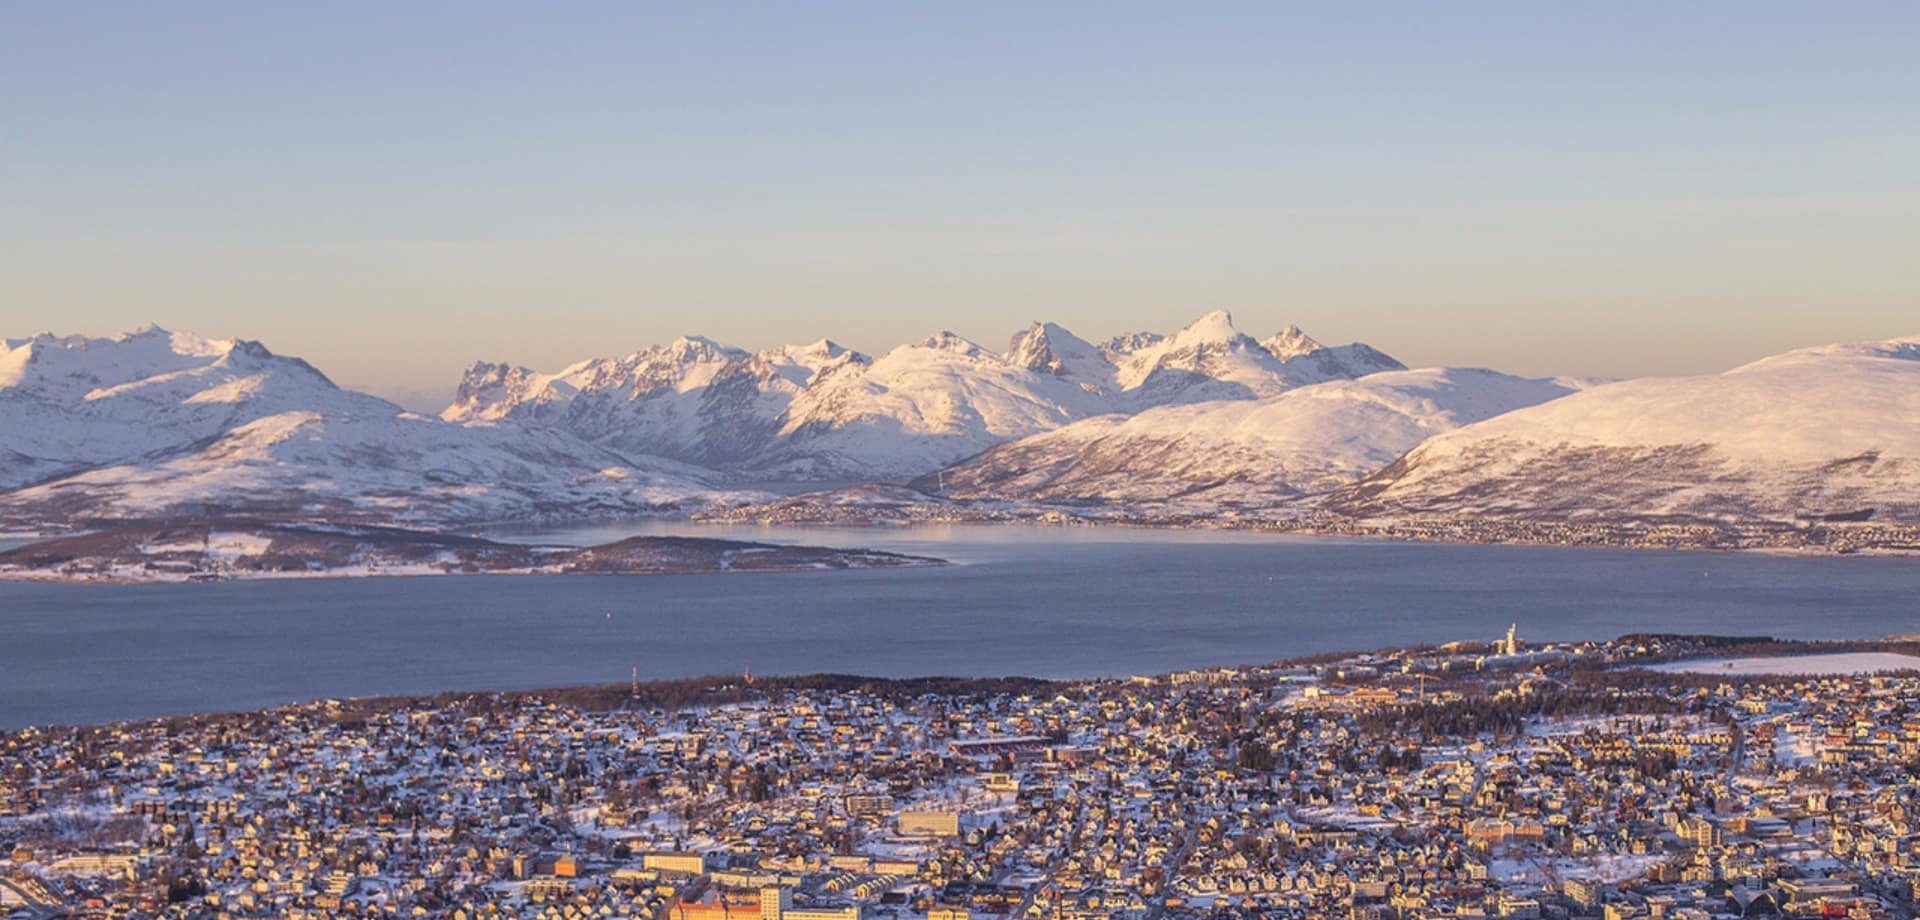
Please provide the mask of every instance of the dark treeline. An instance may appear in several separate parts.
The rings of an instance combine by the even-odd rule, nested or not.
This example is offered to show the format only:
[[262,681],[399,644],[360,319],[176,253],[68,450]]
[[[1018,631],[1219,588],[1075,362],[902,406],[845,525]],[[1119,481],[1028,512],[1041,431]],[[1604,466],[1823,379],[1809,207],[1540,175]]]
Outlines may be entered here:
[[740,676],[714,676],[640,683],[637,695],[631,685],[606,685],[497,694],[502,699],[517,702],[532,698],[592,711],[638,708],[670,710],[731,703],[795,692],[856,693],[896,703],[931,695],[960,698],[1000,695],[1031,695],[1060,693],[1075,686],[1067,683],[1019,676],[984,678],[940,676],[912,678],[881,678],[842,674],[816,674],[795,676],[757,677],[750,683]]

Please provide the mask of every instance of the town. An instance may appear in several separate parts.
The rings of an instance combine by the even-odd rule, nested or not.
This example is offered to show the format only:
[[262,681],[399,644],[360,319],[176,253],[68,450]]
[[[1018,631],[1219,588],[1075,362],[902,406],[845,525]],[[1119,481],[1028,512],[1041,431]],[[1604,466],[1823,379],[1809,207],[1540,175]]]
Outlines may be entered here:
[[766,526],[900,526],[974,524],[1017,524],[1222,530],[1404,541],[1557,546],[1644,550],[1743,551],[1807,555],[1911,555],[1920,553],[1920,525],[1873,521],[1872,515],[1741,522],[1709,519],[1588,520],[1419,517],[1358,518],[1314,506],[1311,500],[1284,507],[1225,508],[1193,503],[1054,503],[1022,501],[953,501],[899,487],[863,486],[698,514],[696,520]]
[[[1775,916],[1912,918],[1920,856],[1920,688],[1914,642],[1828,643],[1648,635],[1593,642],[1529,644],[1513,632],[1483,640],[1133,678],[1077,681],[738,677],[533,692],[314,702],[257,712],[85,727],[31,728],[0,735],[0,917],[399,917],[698,920],[959,920],[963,918],[1697,918]],[[1834,652],[1853,674],[1759,673],[1713,662],[1760,654],[1778,660]]]

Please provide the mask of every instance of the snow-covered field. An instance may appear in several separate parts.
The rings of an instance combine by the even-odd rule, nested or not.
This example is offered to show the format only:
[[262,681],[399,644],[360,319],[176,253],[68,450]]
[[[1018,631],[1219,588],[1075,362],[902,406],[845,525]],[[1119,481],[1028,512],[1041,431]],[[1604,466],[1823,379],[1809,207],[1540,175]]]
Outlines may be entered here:
[[1884,652],[1857,652],[1798,656],[1766,657],[1683,661],[1659,665],[1653,669],[1670,672],[1746,675],[1854,675],[1893,671],[1920,670],[1920,657]]

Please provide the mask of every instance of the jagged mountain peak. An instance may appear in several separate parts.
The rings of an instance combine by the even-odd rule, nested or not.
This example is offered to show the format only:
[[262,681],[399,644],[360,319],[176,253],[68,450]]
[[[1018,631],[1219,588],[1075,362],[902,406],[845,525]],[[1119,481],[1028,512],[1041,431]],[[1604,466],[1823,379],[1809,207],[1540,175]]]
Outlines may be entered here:
[[1276,357],[1285,360],[1318,351],[1325,347],[1319,342],[1306,334],[1298,325],[1289,324],[1286,328],[1261,344]]
[[794,345],[786,346],[780,350],[791,355],[815,356],[829,359],[838,358],[853,351],[829,338],[822,338],[814,342],[803,345]]
[[942,330],[909,347],[944,351],[971,357],[984,357],[992,355],[987,349],[949,330]]
[[1078,339],[1068,329],[1054,322],[1036,320],[1012,336],[1006,353],[1010,361],[1025,343],[1045,343],[1051,339],[1064,338]]
[[1215,345],[1237,345],[1254,343],[1250,337],[1244,335],[1235,325],[1230,312],[1225,309],[1216,309],[1205,314],[1193,321],[1165,341],[1170,350]]
[[1157,333],[1143,331],[1116,335],[1099,343],[1099,349],[1116,358],[1123,358],[1160,343],[1165,340],[1165,336]]
[[746,357],[749,353],[741,349],[725,345],[705,336],[691,335],[677,337],[662,350],[666,354],[676,359],[686,361],[705,361],[736,360]]
[[1117,379],[1122,388],[1146,405],[1274,395],[1300,382],[1287,379],[1278,362],[1254,340],[1237,329],[1229,312],[1223,309],[1207,313],[1165,339],[1126,355]]
[[1025,370],[1071,380],[1094,392],[1109,393],[1118,389],[1117,379],[1118,369],[1108,351],[1077,336],[1062,326],[1049,322],[1036,322],[1011,338],[1005,358],[1009,364]]
[[1223,310],[1201,316],[1172,338],[1141,332],[1094,345],[1058,323],[1039,320],[1012,336],[1000,355],[948,329],[872,358],[826,340],[747,353],[693,337],[638,352],[624,360],[595,359],[550,375],[497,365],[475,366],[442,417],[455,422],[516,421],[559,426],[603,447],[719,467],[749,478],[849,478],[913,476],[1000,442],[1093,415],[1134,412],[1149,406],[1274,395],[1289,388],[1381,369],[1352,370],[1329,349],[1298,366],[1287,366],[1233,326],[1232,315]]
[[1091,353],[1097,351],[1095,347],[1057,323],[1036,321],[1011,337],[1004,357],[1011,364],[1033,370],[1058,372],[1059,353],[1063,350],[1079,353]]

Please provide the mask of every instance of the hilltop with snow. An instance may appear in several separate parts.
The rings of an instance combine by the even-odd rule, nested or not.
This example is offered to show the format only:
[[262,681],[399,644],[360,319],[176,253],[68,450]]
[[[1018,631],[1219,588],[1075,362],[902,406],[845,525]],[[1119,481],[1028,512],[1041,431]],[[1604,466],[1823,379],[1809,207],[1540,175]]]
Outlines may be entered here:
[[0,342],[0,491],[113,462],[147,455],[214,437],[228,430],[278,412],[301,409],[359,413],[400,411],[381,399],[340,389],[306,362],[274,355],[257,342],[232,339],[212,340],[150,327],[113,338],[39,336]]
[[1717,375],[1633,380],[1603,385],[1546,404],[1496,417],[1431,439],[1355,486],[1330,498],[1329,507],[1360,516],[1438,516],[1473,519],[1715,521],[1830,519],[1920,522],[1920,338],[1807,348],[1769,357]]
[[1182,502],[1240,509],[1269,507],[1348,484],[1382,467],[1432,435],[1571,393],[1569,386],[1552,380],[1530,380],[1478,369],[1426,369],[1393,371],[1291,389],[1265,399],[1219,401],[1155,408],[1130,416],[1103,416],[998,446],[956,466],[915,482],[917,487],[952,499],[1110,504]]

